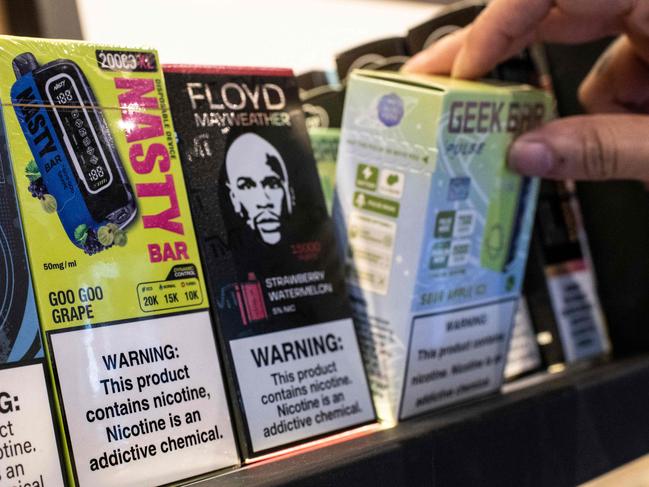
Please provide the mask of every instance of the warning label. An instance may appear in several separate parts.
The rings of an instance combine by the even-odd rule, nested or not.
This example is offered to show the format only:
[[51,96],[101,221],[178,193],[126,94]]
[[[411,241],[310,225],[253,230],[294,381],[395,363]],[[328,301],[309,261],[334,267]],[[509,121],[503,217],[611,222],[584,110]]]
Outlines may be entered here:
[[44,366],[40,363],[18,366],[0,370],[0,486],[5,487],[19,486],[23,487],[64,486],[46,384]]
[[50,334],[67,427],[72,446],[72,455],[78,483],[83,486],[134,485],[158,485],[236,464],[238,460],[219,363],[208,312],[202,312]]
[[502,382],[508,339],[516,305],[516,299],[467,309],[414,318],[401,414],[404,418],[470,398],[492,392],[500,388]]
[[231,347],[249,429],[253,450],[258,452],[311,437],[366,423],[374,419],[374,413],[355,334],[351,320],[340,320],[331,322],[231,341]]

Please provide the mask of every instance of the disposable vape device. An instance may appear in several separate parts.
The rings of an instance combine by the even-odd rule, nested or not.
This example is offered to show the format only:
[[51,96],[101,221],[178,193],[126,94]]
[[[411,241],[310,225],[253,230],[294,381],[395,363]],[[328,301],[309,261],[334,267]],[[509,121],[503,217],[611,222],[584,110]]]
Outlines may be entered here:
[[241,320],[244,326],[248,325],[249,323],[268,319],[268,315],[265,304],[261,284],[253,273],[249,273],[248,277],[248,281],[234,284],[237,301],[241,315]]
[[69,238],[76,245],[82,247],[74,233],[82,224],[95,231],[110,222],[123,230],[134,218],[137,210],[131,187],[124,173],[123,164],[117,152],[113,138],[88,80],[76,63],[67,59],[59,59],[40,66],[32,53],[26,52],[15,57],[13,66],[17,79],[11,90],[11,98],[15,111],[42,177],[42,190],[52,195],[57,202],[58,215]]
[[192,210],[207,278],[214,319],[219,336],[244,458],[252,460],[319,438],[368,425],[376,421],[344,282],[343,264],[336,245],[332,221],[326,209],[298,93],[297,81],[290,70],[282,69],[171,65],[163,66]]

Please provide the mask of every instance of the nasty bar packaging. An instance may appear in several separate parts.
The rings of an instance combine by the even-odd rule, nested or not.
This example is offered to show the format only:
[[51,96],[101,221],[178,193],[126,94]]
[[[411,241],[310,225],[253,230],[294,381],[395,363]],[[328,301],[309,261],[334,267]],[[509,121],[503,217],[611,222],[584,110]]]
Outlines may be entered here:
[[237,464],[238,455],[210,317],[209,306],[162,74],[155,51],[109,47],[80,42],[1,37],[0,42],[0,98],[5,104],[3,116],[42,334],[53,383],[70,484],[85,486],[165,484]]
[[395,421],[500,389],[507,346],[521,287],[538,181],[518,176],[506,168],[506,149],[516,135],[540,124],[552,114],[550,96],[525,85],[494,85],[419,75],[404,75],[373,71],[355,71],[348,82],[338,162],[334,214],[345,250],[347,275],[378,413],[382,419]]
[[327,212],[301,109],[296,81],[290,70],[193,66],[165,66],[165,72],[180,149],[218,333],[245,457],[254,457],[375,421],[375,417],[350,311],[341,260],[335,241],[333,224]]
[[[4,127],[0,115],[0,451],[0,485],[11,485],[17,478],[40,485],[64,486],[62,457],[59,452],[54,420],[55,416],[39,328],[38,318],[20,219]],[[15,471],[15,465],[20,465],[21,469]]]

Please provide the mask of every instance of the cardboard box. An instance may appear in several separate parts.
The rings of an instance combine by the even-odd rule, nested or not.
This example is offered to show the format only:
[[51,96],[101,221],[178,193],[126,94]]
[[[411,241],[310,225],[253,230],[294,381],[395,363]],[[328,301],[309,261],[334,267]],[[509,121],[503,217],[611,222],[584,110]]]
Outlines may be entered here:
[[523,85],[492,85],[434,77],[359,70],[349,78],[337,170],[337,199],[334,211],[347,259],[348,281],[380,418],[393,421],[500,389],[508,341],[521,286],[538,182],[509,172],[505,162],[507,149],[514,136],[543,122],[551,115],[551,100],[547,94]]
[[545,364],[548,368],[556,364],[572,363],[605,355],[611,350],[605,319],[596,289],[596,279],[590,259],[587,240],[581,219],[581,212],[571,183],[544,181],[541,188],[528,261],[524,286],[532,318],[539,341]]
[[335,183],[336,164],[345,91],[339,84],[329,84],[325,76],[317,76],[312,72],[297,78],[300,89],[300,97],[311,144],[328,210],[331,213]]
[[429,47],[434,43],[444,37],[465,27],[475,20],[475,19],[485,7],[485,1],[475,0],[464,0],[454,2],[452,5],[444,7],[433,17],[427,21],[412,28],[408,32],[406,38],[406,43],[408,54],[412,56]]
[[38,317],[24,242],[4,127],[0,116],[0,445],[7,462],[0,462],[5,468],[0,468],[0,483],[9,482],[15,465],[22,465],[21,478],[26,482],[59,486],[64,485],[63,465],[54,423],[55,416],[39,327]]
[[335,240],[333,224],[327,212],[309,142],[295,79],[290,70],[197,66],[165,66],[165,72],[190,198],[190,204],[199,240],[231,394],[236,400],[235,416],[239,426],[243,455],[252,458],[376,421],[347,297],[341,260]]
[[371,69],[383,71],[398,71],[407,60],[409,56],[407,50],[406,39],[402,37],[392,37],[390,38],[378,39],[349,49],[336,55],[336,67],[339,79],[344,82],[346,82],[351,72],[356,69]]
[[504,373],[505,379],[509,381],[528,374],[542,370],[543,363],[534,327],[530,315],[526,299],[523,295],[520,299],[515,315],[513,328],[506,359],[506,363]]
[[85,486],[163,484],[233,465],[238,457],[211,323],[201,267],[163,79],[156,51],[110,47],[80,42],[1,37],[0,42],[0,97],[6,105],[4,118],[38,310],[56,396],[71,483]]

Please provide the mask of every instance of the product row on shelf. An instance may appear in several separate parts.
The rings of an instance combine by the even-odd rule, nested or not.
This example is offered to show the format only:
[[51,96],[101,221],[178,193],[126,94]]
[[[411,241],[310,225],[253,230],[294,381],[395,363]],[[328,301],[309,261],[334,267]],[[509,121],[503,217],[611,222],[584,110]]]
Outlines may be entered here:
[[[499,391],[504,380],[607,354],[610,349],[572,186],[521,177],[506,169],[507,148],[515,136],[552,118],[554,109],[550,93],[520,82],[544,79],[540,53],[528,50],[493,72],[500,82],[473,82],[393,72],[405,58],[388,50],[405,42],[393,39],[355,48],[338,57],[338,76],[311,72],[296,78],[288,69],[161,65],[155,50],[17,37],[0,37],[0,412],[0,485],[160,485],[228,469],[327,438],[353,436],[433,410]],[[408,43],[417,49],[475,17],[481,5],[469,2],[411,31]]]

